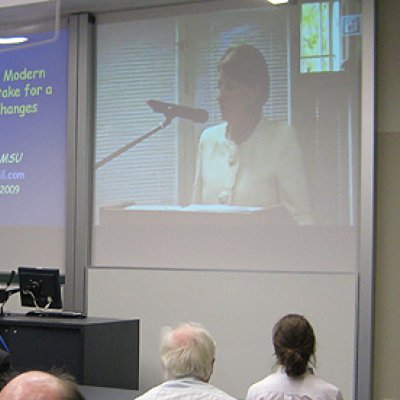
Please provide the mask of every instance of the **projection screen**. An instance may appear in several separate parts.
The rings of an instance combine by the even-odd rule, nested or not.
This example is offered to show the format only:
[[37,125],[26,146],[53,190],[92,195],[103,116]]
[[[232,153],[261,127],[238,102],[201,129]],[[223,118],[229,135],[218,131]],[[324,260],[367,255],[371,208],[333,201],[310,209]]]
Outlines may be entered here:
[[[298,271],[353,271],[357,269],[357,247],[359,220],[360,154],[360,86],[361,6],[359,1],[302,2],[292,6],[254,6],[254,2],[209,2],[200,6],[163,8],[103,18],[98,26],[96,148],[92,266],[100,266],[239,270]],[[252,56],[231,56],[240,48],[258,54],[268,69],[260,73]],[[226,85],[240,85],[233,96],[228,97]],[[236,72],[226,65],[236,63]],[[257,112],[261,97],[263,110]]]

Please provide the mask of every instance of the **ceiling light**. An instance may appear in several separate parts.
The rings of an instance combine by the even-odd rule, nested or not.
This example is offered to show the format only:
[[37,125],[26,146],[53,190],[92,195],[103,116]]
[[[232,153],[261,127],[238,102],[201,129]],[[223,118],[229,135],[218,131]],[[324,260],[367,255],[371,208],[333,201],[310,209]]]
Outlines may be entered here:
[[266,0],[270,3],[276,5],[281,4],[285,4],[289,3],[289,0]]
[[55,41],[58,37],[60,21],[60,6],[61,0],[0,0],[0,52],[23,48],[50,42]]
[[17,44],[23,43],[27,41],[29,39],[26,37],[7,37],[9,38],[4,37],[0,37],[0,45],[4,45]]

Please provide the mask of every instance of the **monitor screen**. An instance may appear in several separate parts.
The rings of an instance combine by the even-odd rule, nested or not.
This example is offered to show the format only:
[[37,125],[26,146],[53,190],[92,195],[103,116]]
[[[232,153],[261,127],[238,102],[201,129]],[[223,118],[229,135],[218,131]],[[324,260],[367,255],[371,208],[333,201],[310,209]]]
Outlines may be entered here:
[[21,305],[27,307],[33,307],[43,309],[51,308],[54,309],[62,309],[61,288],[59,278],[59,270],[54,268],[34,267],[19,267],[18,270],[20,286],[20,293]]

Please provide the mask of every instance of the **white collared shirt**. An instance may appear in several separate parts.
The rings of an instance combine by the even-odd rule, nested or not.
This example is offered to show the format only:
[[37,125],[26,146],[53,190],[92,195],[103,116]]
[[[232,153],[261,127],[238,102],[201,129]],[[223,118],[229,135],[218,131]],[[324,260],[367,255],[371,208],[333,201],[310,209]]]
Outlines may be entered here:
[[277,372],[268,376],[262,380],[250,386],[245,400],[343,400],[341,392],[338,388],[316,376],[312,372],[308,371],[302,376],[298,378],[291,378],[280,368]]
[[310,213],[307,187],[301,152],[297,139],[295,130],[288,125],[263,118],[260,122],[251,136],[243,143],[237,144],[230,140],[227,134],[227,123],[211,127],[205,130],[200,139],[197,161],[192,203],[207,204],[225,204],[268,208],[276,206],[284,206],[299,224],[309,224],[312,220]]
[[169,380],[155,387],[136,399],[137,400],[235,400],[235,399],[221,390],[216,388],[210,384],[190,377],[179,379]]

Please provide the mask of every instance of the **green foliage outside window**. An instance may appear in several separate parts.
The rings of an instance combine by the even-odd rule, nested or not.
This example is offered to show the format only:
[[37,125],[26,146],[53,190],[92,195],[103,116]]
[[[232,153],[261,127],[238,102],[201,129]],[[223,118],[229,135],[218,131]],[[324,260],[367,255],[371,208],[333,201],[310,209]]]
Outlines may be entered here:
[[339,20],[337,3],[330,1],[325,2],[303,3],[301,9],[300,44],[301,56],[300,69],[302,73],[323,72],[338,70],[339,44]]

